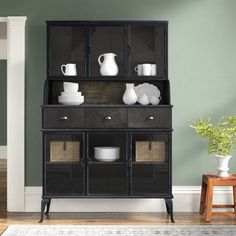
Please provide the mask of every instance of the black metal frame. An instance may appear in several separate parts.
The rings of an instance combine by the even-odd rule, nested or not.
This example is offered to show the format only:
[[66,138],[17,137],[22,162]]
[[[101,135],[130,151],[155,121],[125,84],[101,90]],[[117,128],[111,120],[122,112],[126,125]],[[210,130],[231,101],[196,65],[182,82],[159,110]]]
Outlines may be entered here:
[[[121,129],[114,128],[110,129],[91,129],[87,128],[83,129],[46,129],[42,128],[43,138],[43,190],[41,206],[41,217],[40,222],[43,221],[45,209],[47,214],[49,213],[51,200],[53,198],[121,198],[125,199],[130,198],[163,198],[165,201],[167,213],[169,214],[172,222],[174,222],[173,216],[172,189],[172,128],[163,129],[143,128],[133,129],[129,128]],[[168,28],[168,21],[47,21],[47,79],[44,86],[44,104],[41,108],[50,107],[61,107],[61,105],[48,105],[49,97],[49,81],[86,81],[112,81],[115,77],[102,77],[90,76],[90,43],[89,32],[90,26],[124,26],[124,40],[125,44],[124,53],[124,76],[116,77],[116,81],[126,82],[127,81],[154,81],[163,81],[167,82],[168,104],[164,105],[151,106],[154,107],[172,108],[170,104],[170,89],[168,77],[168,36],[167,32]],[[126,167],[126,194],[94,194],[88,193],[88,159],[87,161],[89,147],[88,142],[88,135],[95,132],[104,133],[124,133],[126,136],[126,159],[125,163]],[[79,134],[83,133],[83,156],[81,164],[83,168],[83,195],[67,195],[47,194],[45,187],[46,185],[46,159],[48,154],[46,152],[46,137],[48,134],[53,135]],[[149,133],[164,133],[168,135],[168,167],[169,181],[168,185],[169,189],[169,193],[148,194],[132,195],[132,135],[142,132]],[[85,77],[76,77],[50,76],[49,69],[49,30],[51,26],[84,26],[84,41],[85,45],[84,50],[84,67]],[[141,77],[131,76],[129,71],[130,49],[130,26],[136,26],[162,26],[165,28],[164,53],[164,67],[165,72],[164,76]],[[99,105],[99,107],[128,107],[125,105]],[[98,107],[95,105],[81,105],[81,107]],[[138,105],[128,106],[131,107],[142,107]],[[69,106],[73,108],[77,106]]]

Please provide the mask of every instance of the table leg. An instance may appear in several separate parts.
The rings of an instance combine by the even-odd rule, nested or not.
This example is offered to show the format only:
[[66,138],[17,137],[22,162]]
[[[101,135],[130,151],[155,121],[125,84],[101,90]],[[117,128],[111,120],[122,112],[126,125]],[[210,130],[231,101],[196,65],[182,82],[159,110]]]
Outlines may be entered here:
[[204,214],[204,213],[206,209],[206,193],[207,187],[206,183],[202,180],[201,196],[200,201],[200,214]]
[[206,215],[205,219],[208,223],[209,222],[211,221],[212,213],[212,208],[213,192],[213,184],[209,182],[207,186],[207,191],[206,196],[207,200],[206,205]]

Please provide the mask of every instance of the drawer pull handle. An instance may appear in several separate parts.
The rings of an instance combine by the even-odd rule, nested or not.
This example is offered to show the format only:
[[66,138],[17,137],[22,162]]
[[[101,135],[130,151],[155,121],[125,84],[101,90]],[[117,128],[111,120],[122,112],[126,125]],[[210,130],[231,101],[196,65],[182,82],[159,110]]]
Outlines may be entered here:
[[154,117],[153,116],[149,116],[148,115],[147,120],[154,120]]
[[60,120],[67,120],[69,118],[67,116],[64,116],[60,117]]
[[104,118],[106,120],[111,120],[112,118],[113,117],[109,115],[105,115]]

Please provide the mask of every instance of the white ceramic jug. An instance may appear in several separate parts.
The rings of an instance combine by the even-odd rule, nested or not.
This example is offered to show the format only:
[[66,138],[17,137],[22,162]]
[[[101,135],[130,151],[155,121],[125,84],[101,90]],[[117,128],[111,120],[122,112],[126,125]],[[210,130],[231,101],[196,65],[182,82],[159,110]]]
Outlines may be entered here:
[[128,105],[132,105],[136,103],[138,98],[135,92],[134,88],[134,84],[132,83],[127,83],[126,86],[126,90],[123,96],[123,102]]
[[65,64],[61,65],[61,69],[62,73],[66,76],[76,76],[77,74],[76,64],[72,63],[67,63],[69,64]]
[[[118,73],[118,67],[115,61],[115,58],[116,54],[112,53],[107,53],[100,55],[98,58],[98,62],[100,66],[100,74],[103,76],[116,76]],[[103,63],[101,60],[102,56],[104,58]]]

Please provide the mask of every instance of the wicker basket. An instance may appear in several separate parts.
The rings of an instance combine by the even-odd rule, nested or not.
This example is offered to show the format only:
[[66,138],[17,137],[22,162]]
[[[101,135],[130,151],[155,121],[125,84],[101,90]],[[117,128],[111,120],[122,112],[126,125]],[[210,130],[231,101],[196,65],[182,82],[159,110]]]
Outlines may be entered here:
[[80,160],[80,142],[76,141],[54,141],[50,143],[50,162],[79,162]]
[[165,162],[165,142],[155,141],[137,141],[135,142],[136,152],[136,162]]

